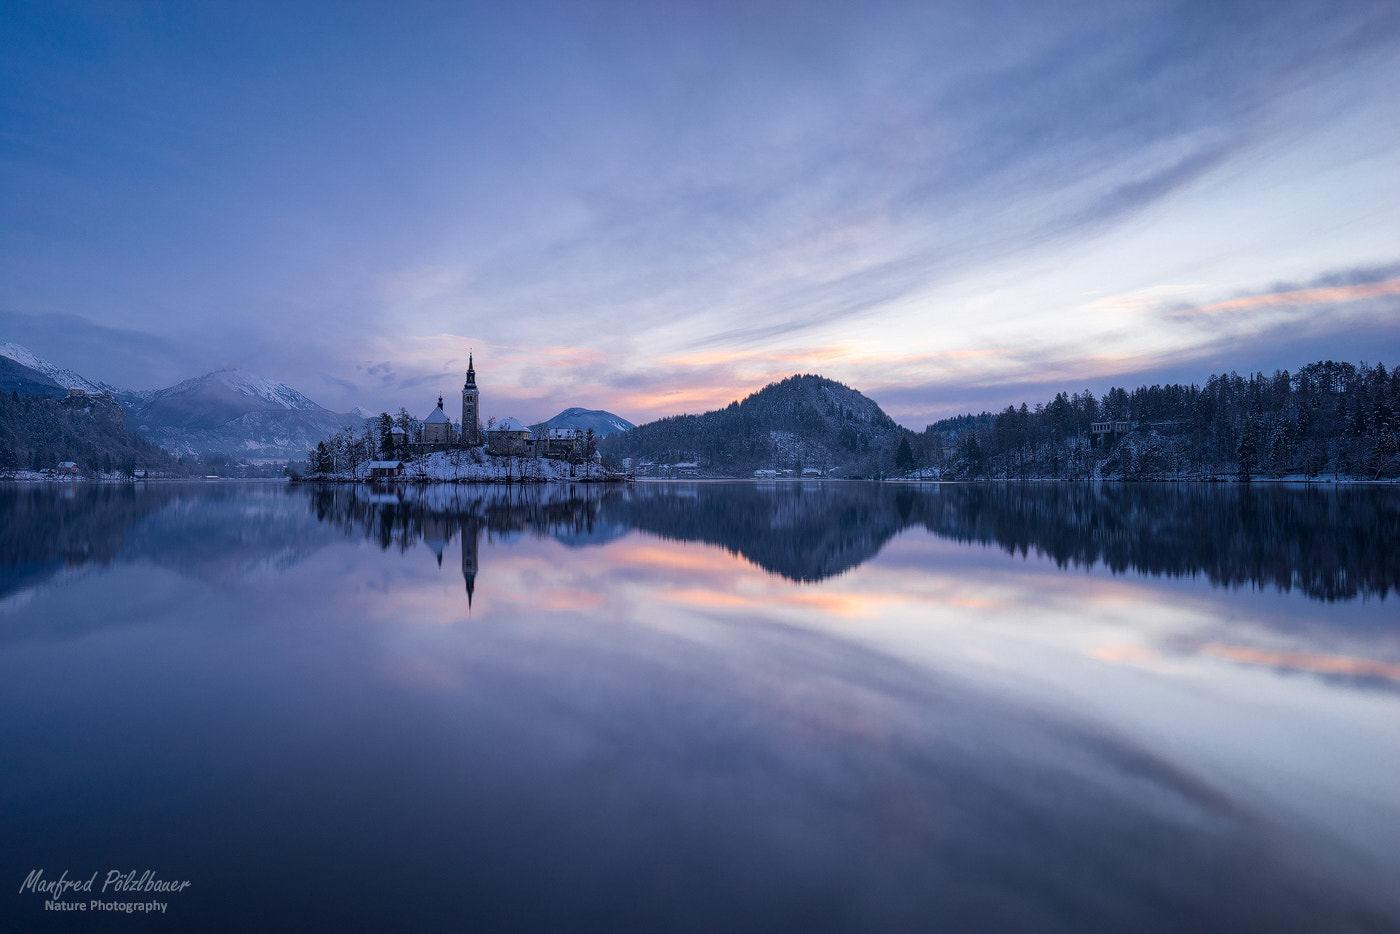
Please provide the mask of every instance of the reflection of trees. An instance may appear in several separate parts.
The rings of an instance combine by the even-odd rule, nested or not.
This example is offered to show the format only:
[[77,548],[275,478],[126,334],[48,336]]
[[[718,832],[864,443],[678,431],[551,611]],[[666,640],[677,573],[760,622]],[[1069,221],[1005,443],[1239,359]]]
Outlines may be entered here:
[[338,521],[386,547],[405,549],[422,540],[438,548],[464,529],[463,518],[487,533],[586,538],[597,527],[635,528],[665,538],[713,543],[794,581],[816,581],[844,572],[873,557],[890,538],[904,528],[920,526],[943,538],[998,546],[1012,553],[1039,552],[1062,566],[1106,566],[1114,571],[1183,577],[1202,575],[1215,585],[1272,587],[1327,601],[1386,595],[1400,584],[1400,490],[1382,487],[1286,486],[1178,484],[1048,484],[694,483],[690,484],[640,484],[624,490],[593,485],[436,486],[375,495],[359,487],[329,486],[313,491],[312,506],[319,518]]
[[1328,601],[1387,595],[1400,585],[1400,488],[1381,487],[1166,484],[806,484],[638,484],[627,489],[593,484],[410,486],[381,491],[350,485],[258,489],[259,507],[249,512],[250,487],[232,485],[142,484],[0,485],[0,597],[69,567],[139,556],[204,577],[232,563],[289,565],[316,538],[315,525],[328,523],[348,534],[404,551],[422,541],[441,558],[446,544],[459,540],[468,590],[476,575],[476,541],[481,534],[552,536],[571,545],[605,540],[630,527],[672,539],[713,543],[794,581],[816,581],[844,572],[871,558],[900,529],[919,525],[944,538],[994,545],[1013,553],[1040,553],[1060,564],[1173,576],[1203,576],[1216,585],[1273,587]]
[[288,568],[320,544],[317,527],[284,484],[152,483],[0,484],[0,596],[43,582],[64,568],[137,560],[148,561],[198,579],[231,581],[251,573]]
[[390,486],[378,491],[358,485],[326,485],[310,487],[311,508],[319,520],[337,523],[349,532],[369,538],[384,548],[406,550],[421,541],[433,542],[449,540],[462,519],[470,519],[488,534],[504,535],[528,533],[547,537],[590,533],[598,522],[601,506],[606,500],[622,495],[615,487],[596,484],[534,484],[528,485],[456,484],[452,485]]
[[777,484],[772,486],[692,484],[643,487],[607,508],[608,517],[663,536],[719,544],[768,570],[799,581],[817,580],[840,573],[872,557],[898,530],[917,524],[944,538],[995,545],[1013,553],[1039,552],[1062,566],[1106,565],[1109,569],[1178,577],[1203,575],[1214,584],[1269,586],[1329,601],[1386,595],[1400,584],[1400,490],[1362,487],[1294,487],[1181,484],[944,484],[932,486],[865,484]]
[[311,508],[318,519],[338,524],[351,534],[360,534],[378,543],[383,550],[395,547],[404,552],[421,541],[436,554],[439,568],[446,548],[455,537],[459,540],[465,591],[470,606],[479,569],[479,541],[482,533],[507,536],[524,533],[556,537],[566,541],[590,537],[599,523],[601,504],[622,494],[616,488],[581,484],[512,486],[492,485],[391,486],[377,490],[354,486],[329,485],[311,488]]
[[1174,577],[1203,575],[1215,585],[1274,587],[1285,592],[1297,588],[1310,597],[1327,601],[1386,595],[1400,584],[1400,490],[1385,488],[1289,487],[1177,484],[949,484],[935,496],[921,495],[918,521],[936,534],[957,540],[995,544],[1011,552],[1038,551],[1063,566],[1104,564],[1117,573],[1127,570]]
[[63,568],[93,563],[104,565],[112,563],[122,553],[127,531],[133,524],[164,506],[171,498],[172,489],[142,484],[88,484],[58,485],[1,484],[0,489],[0,597],[47,578]]
[[893,494],[910,490],[874,484],[696,484],[638,485],[626,496],[608,504],[607,517],[660,536],[685,541],[699,540],[726,548],[765,569],[797,581],[816,581],[842,573],[869,559],[904,525],[908,514],[905,499]]

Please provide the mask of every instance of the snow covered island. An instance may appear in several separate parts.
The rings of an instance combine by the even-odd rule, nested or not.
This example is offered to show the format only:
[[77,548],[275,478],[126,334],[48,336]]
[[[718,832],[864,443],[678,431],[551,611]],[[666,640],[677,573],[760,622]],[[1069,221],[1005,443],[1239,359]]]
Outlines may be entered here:
[[[514,418],[490,419],[481,425],[480,398],[471,356],[462,393],[462,420],[455,424],[445,411],[442,395],[426,418],[418,420],[402,409],[395,418],[386,413],[366,419],[363,433],[347,430],[319,444],[308,453],[308,479],[333,481],[464,482],[492,482],[515,483],[563,481],[622,481],[631,477],[604,469],[597,448],[599,433],[592,427],[562,427],[549,423],[528,427]],[[587,416],[606,416],[610,413],[569,410]],[[610,416],[618,428],[631,425]]]

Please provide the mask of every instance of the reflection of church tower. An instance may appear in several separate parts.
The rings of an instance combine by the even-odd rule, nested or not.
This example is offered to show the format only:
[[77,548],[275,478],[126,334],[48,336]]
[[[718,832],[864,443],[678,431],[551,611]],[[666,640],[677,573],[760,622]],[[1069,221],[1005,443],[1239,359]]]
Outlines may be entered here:
[[430,515],[423,520],[422,526],[424,543],[435,555],[440,569],[444,550],[450,539],[452,533],[446,516]]
[[474,446],[481,443],[479,393],[477,388],[472,354],[469,352],[469,364],[462,393],[461,441],[464,446]]
[[474,516],[462,516],[461,523],[462,570],[470,610],[478,568],[478,552],[481,523],[479,518]]

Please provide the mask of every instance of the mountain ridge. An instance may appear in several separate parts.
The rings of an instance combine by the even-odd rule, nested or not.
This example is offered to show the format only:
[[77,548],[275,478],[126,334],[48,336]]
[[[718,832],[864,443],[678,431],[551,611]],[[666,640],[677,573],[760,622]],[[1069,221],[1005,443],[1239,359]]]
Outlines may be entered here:
[[530,426],[533,432],[553,428],[573,428],[584,430],[593,429],[595,436],[599,438],[631,430],[636,427],[632,422],[605,410],[591,410],[578,407],[571,407],[542,422]]
[[612,458],[631,458],[635,467],[682,463],[702,474],[727,477],[750,476],[755,470],[814,471],[824,476],[873,477],[892,471],[899,441],[909,435],[872,400],[844,384],[813,374],[799,374],[772,383],[725,407],[698,415],[669,416],[605,439],[599,448]]
[[77,388],[92,393],[105,393],[115,396],[121,396],[128,393],[102,381],[90,380],[71,370],[59,366],[39,357],[21,345],[11,342],[0,343],[0,356],[41,374],[65,389]]

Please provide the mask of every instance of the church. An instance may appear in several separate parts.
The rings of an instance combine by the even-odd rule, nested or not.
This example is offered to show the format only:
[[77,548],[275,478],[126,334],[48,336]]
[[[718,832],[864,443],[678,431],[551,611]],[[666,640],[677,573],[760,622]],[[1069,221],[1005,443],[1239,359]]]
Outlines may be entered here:
[[421,440],[413,444],[418,453],[428,453],[447,450],[454,447],[473,447],[483,443],[480,421],[479,392],[476,383],[473,355],[469,354],[469,364],[462,392],[462,416],[459,428],[455,427],[445,411],[443,397],[439,395],[436,408],[423,419]]
[[455,427],[445,411],[443,397],[439,396],[436,408],[423,420],[422,440],[413,445],[417,452],[426,453],[485,445],[491,454],[498,455],[576,459],[584,455],[585,439],[583,431],[569,428],[547,430],[541,438],[535,438],[532,430],[513,418],[505,418],[483,431],[481,426],[480,393],[477,385],[473,354],[469,354],[469,361],[462,393],[462,410],[460,427]]

